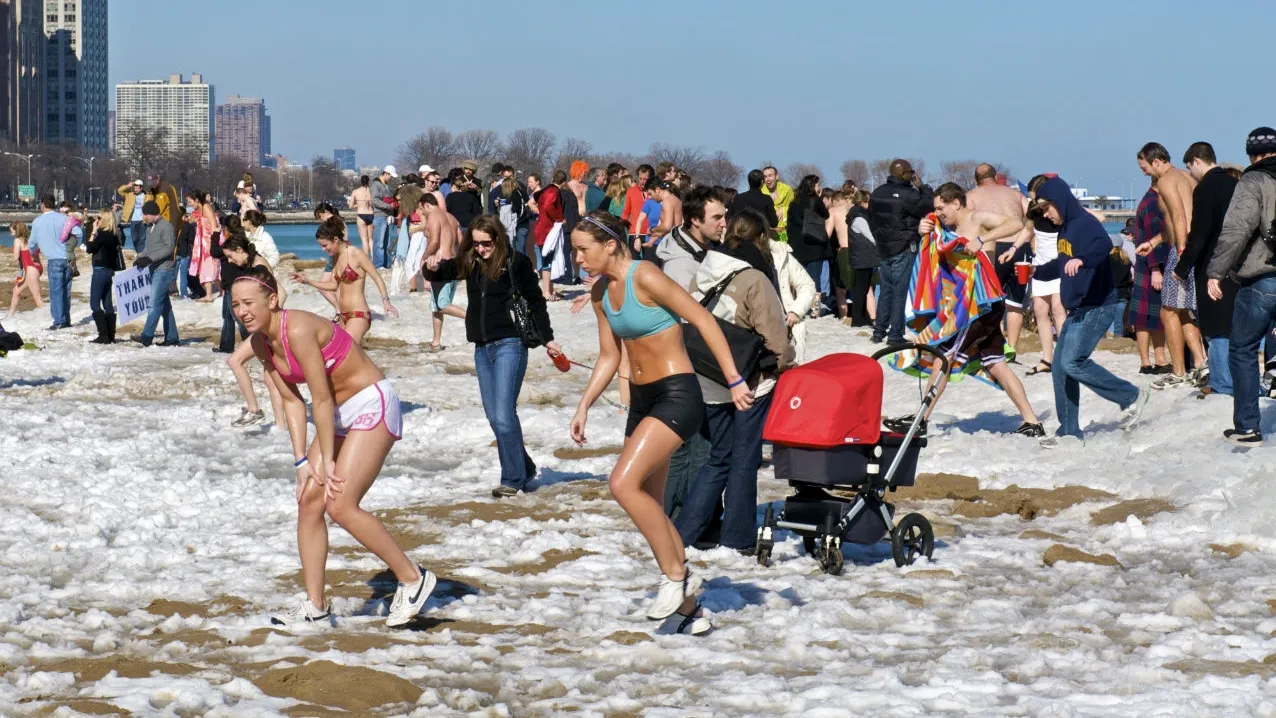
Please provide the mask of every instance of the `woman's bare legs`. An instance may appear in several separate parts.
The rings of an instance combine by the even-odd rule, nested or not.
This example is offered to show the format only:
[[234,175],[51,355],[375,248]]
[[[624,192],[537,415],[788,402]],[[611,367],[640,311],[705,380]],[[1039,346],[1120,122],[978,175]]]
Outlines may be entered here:
[[371,323],[369,320],[361,318],[350,318],[341,322],[341,326],[350,334],[355,344],[362,347],[364,338],[370,329]]
[[356,217],[356,225],[361,244],[361,249],[370,256],[372,256],[371,249],[373,226]]
[[202,284],[204,291],[204,296],[196,301],[207,303],[212,303],[215,299],[213,292],[213,288],[214,284],[211,282],[203,282]]
[[1037,332],[1040,340],[1042,361],[1048,363],[1052,362],[1053,356],[1054,334],[1054,326],[1051,320],[1051,297],[1034,296],[1032,299],[1034,315],[1037,323]]
[[45,304],[41,296],[40,281],[41,271],[29,265],[26,270],[26,278],[23,285],[30,293],[36,308],[42,308]]
[[[251,342],[246,341],[240,343],[226,361],[236,380],[241,394],[245,399],[247,410],[252,413],[260,411],[253,387],[251,378],[247,369],[247,363],[255,357]],[[268,386],[273,386],[273,382],[267,381]]]

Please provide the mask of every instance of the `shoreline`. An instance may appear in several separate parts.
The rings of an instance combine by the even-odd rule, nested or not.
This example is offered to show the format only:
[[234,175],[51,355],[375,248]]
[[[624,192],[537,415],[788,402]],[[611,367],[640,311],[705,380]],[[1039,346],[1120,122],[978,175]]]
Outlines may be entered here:
[[[263,210],[271,224],[317,224],[312,210],[268,211]],[[36,218],[39,213],[31,211],[0,211],[0,225],[5,226],[15,222],[24,222],[28,224]],[[354,214],[343,216],[349,225],[353,225],[355,221]]]

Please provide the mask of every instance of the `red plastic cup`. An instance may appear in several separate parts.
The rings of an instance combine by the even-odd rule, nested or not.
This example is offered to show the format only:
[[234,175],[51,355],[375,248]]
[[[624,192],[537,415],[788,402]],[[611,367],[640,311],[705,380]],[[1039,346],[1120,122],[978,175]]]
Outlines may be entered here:
[[570,368],[570,362],[564,352],[557,355],[551,355],[551,358],[556,368],[562,372],[568,372]]
[[1031,273],[1031,263],[1027,262],[1017,262],[1015,268],[1017,280],[1020,285],[1026,285],[1030,279]]

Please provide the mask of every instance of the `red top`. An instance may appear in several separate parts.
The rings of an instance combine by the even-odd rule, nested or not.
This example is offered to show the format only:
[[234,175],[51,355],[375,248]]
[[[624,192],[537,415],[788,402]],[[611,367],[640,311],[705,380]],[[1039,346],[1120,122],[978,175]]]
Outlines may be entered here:
[[533,237],[537,246],[542,248],[550,231],[555,223],[564,221],[564,213],[559,190],[556,185],[550,184],[540,191],[535,198],[539,212],[538,218],[533,230]]
[[627,190],[621,218],[629,223],[630,233],[634,235],[646,233],[639,225],[639,219],[642,207],[645,201],[644,190],[635,184]]

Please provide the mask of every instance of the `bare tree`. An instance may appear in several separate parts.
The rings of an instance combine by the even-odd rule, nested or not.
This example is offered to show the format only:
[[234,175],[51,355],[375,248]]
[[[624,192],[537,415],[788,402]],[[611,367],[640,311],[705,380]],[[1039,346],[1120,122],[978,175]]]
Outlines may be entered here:
[[406,170],[411,167],[413,172],[420,164],[428,164],[444,173],[457,160],[457,148],[456,139],[447,128],[440,126],[431,126],[425,132],[410,139],[400,147],[397,156],[397,162]]
[[654,166],[662,162],[670,162],[696,179],[703,169],[706,158],[703,147],[691,147],[679,146],[661,142],[657,142],[650,146],[646,161]]
[[980,163],[974,160],[941,161],[940,182],[954,182],[965,189],[969,189],[974,186],[974,170]]
[[875,187],[884,184],[890,175],[890,167],[893,159],[880,159],[872,161],[870,165],[869,181]]
[[696,182],[707,185],[718,185],[726,187],[738,188],[744,170],[732,161],[728,153],[724,151],[718,151],[710,158],[703,162],[697,174],[692,175]]
[[128,123],[117,128],[116,139],[116,151],[118,156],[126,161],[134,174],[140,176],[156,169],[160,163],[160,159],[167,153],[166,148],[169,143],[169,131],[163,127],[148,127],[140,124]]
[[631,153],[615,152],[609,152],[605,153],[599,153],[590,155],[588,159],[592,168],[604,168],[613,162],[624,166],[628,168],[633,169],[646,160]]
[[468,130],[457,135],[455,139],[455,149],[462,160],[474,160],[483,172],[503,154],[503,147],[499,136],[494,130]]
[[513,131],[508,137],[505,145],[504,162],[525,173],[542,174],[550,166],[556,139],[552,133],[542,128],[524,128]]
[[869,179],[869,169],[867,161],[855,159],[844,161],[840,167],[844,180],[853,181],[859,187],[864,187]]
[[822,178],[823,174],[820,168],[816,164],[797,162],[789,164],[785,171],[788,183],[795,186],[807,175],[813,174]]
[[579,160],[589,162],[592,151],[592,144],[584,140],[568,137],[560,143],[554,164],[554,169],[568,171],[572,162]]
[[310,167],[311,197],[314,202],[329,201],[342,197],[345,193],[346,181],[340,170],[336,166],[331,157],[323,155],[317,155],[312,158]]

